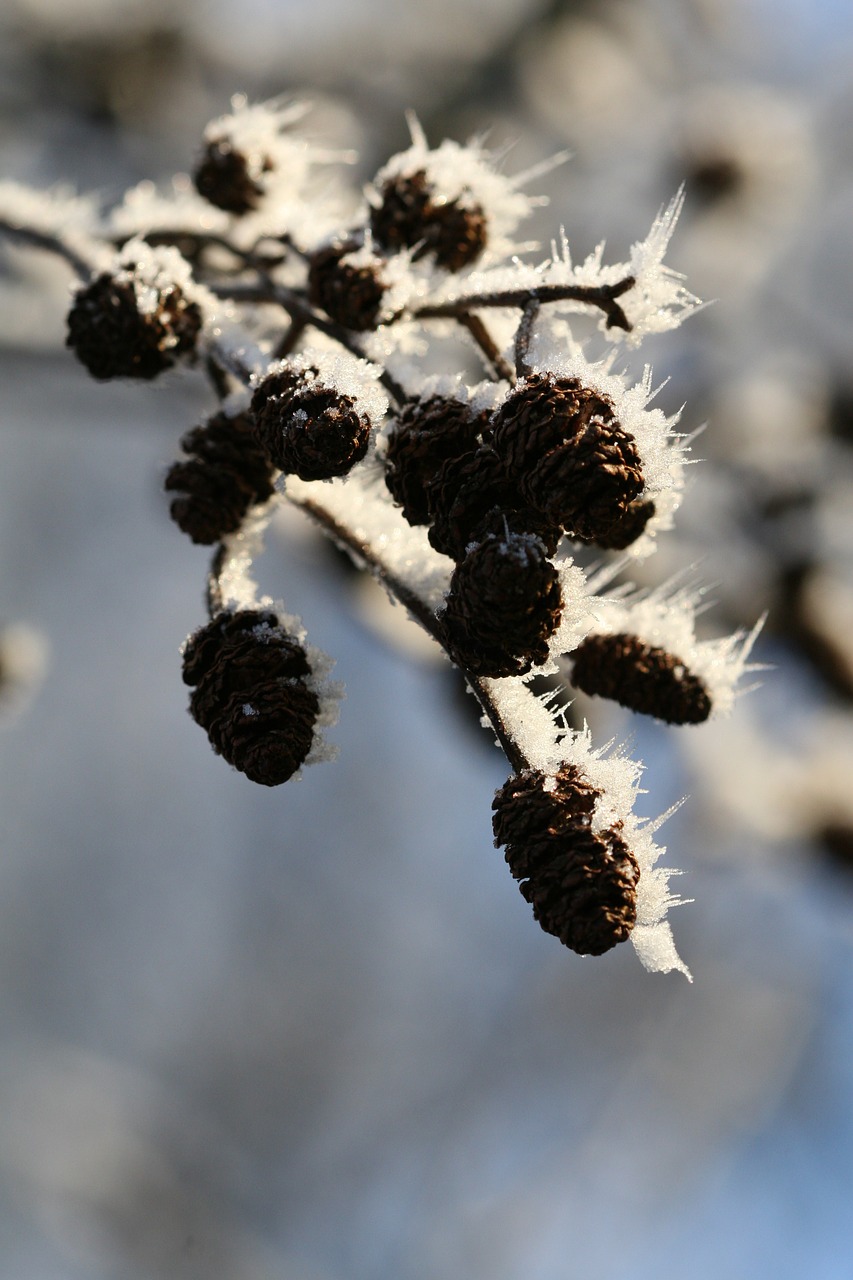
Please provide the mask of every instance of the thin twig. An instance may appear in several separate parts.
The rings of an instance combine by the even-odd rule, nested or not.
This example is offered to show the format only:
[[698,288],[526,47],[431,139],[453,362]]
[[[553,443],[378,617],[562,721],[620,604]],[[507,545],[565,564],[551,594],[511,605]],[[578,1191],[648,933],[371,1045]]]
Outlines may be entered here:
[[533,331],[533,327],[541,307],[541,302],[538,296],[534,294],[525,306],[515,336],[515,370],[518,378],[525,377],[533,371],[528,362],[528,354]]
[[[623,310],[615,300],[630,289],[637,283],[635,277],[629,276],[612,285],[588,286],[561,284],[545,284],[537,286],[535,291],[541,303],[564,301],[575,301],[601,309],[607,317],[607,327],[618,327],[630,332],[632,327]],[[458,317],[465,312],[492,307],[525,307],[532,293],[529,287],[460,297],[450,302],[430,304],[409,313],[409,318],[420,319]]]
[[208,350],[208,360],[217,365],[224,375],[231,375],[246,387],[250,386],[255,370],[244,362],[240,357],[239,353],[226,347],[215,341],[211,341]]
[[494,339],[481,318],[475,314],[466,312],[456,317],[458,321],[469,333],[485,358],[492,373],[498,378],[513,382],[515,377],[513,368],[503,356]]
[[[321,503],[309,498],[298,498],[289,492],[289,500],[309,515],[338,545],[342,545],[352,553],[358,562],[367,566],[392,595],[440,646],[444,648],[441,626],[433,610],[420,596],[404,583],[389,569],[373,546],[361,539],[350,529],[335,518]],[[480,678],[460,667],[467,683],[479,701],[512,768],[517,772],[531,768],[530,764],[506,726]]]
[[61,257],[67,261],[81,281],[88,281],[93,273],[93,265],[87,261],[63,240],[59,236],[29,228],[19,226],[0,218],[0,231],[11,238],[29,246],[42,249]]
[[[265,271],[280,265],[286,256],[280,253],[266,255],[259,252],[257,247],[263,240],[258,241],[253,249],[245,249],[236,245],[224,235],[176,227],[174,228],[157,228],[150,231],[141,233],[141,238],[151,245],[192,245],[192,249],[182,250],[187,257],[192,257],[194,249],[196,256],[206,248],[220,248],[231,254],[244,267]],[[133,236],[129,235],[114,236],[113,243],[118,247],[122,246]]]
[[231,390],[228,380],[228,374],[224,367],[211,354],[205,361],[205,369],[217,397],[221,401],[227,398]]
[[[310,306],[302,292],[274,283],[268,279],[254,282],[241,282],[208,286],[218,297],[239,302],[261,302],[277,304],[287,312],[293,323],[301,323],[303,328],[312,327],[332,338],[359,359],[369,359],[361,345],[349,329],[325,317]],[[403,386],[384,368],[378,379],[399,406],[411,399]]]
[[291,319],[290,323],[273,349],[272,358],[276,360],[283,359],[294,351],[307,326],[305,319],[301,318]]
[[224,610],[224,601],[222,589],[221,576],[226,562],[228,550],[225,543],[220,543],[217,547],[210,565],[207,577],[205,601],[209,617],[211,621]]

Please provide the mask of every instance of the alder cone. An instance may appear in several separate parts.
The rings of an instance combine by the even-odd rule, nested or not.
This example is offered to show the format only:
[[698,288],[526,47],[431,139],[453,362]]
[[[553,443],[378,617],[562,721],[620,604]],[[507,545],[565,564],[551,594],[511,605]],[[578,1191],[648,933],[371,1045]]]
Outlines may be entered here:
[[504,847],[507,864],[541,927],[579,955],[600,955],[628,938],[636,922],[636,891],[640,873],[636,859],[622,837],[620,822],[600,832],[592,831],[592,816],[599,793],[576,766],[564,766],[554,781],[554,790],[545,791],[546,775],[533,770],[513,777],[497,792],[493,803],[495,844]]
[[643,490],[644,480],[637,443],[617,422],[611,402],[596,392],[583,387],[577,379],[535,374],[509,395],[494,417],[491,443],[501,457],[508,473],[516,480],[527,502],[569,532],[586,541],[598,542],[608,536]]
[[404,405],[397,415],[393,430],[388,436],[385,459],[385,477],[387,488],[411,525],[424,525],[430,522],[427,488],[442,463],[472,450],[487,420],[486,413],[475,414],[468,405],[455,398],[435,395],[421,400],[414,400]]
[[274,468],[256,436],[254,423],[250,415],[242,414],[232,417],[220,412],[186,434],[181,441],[181,447],[189,457],[172,465],[165,479],[164,490],[184,495],[174,499],[170,506],[171,517],[196,545],[210,545],[238,529],[251,506],[267,501],[274,491],[272,479]]
[[317,696],[305,681],[311,669],[303,646],[282,628],[276,615],[270,611],[244,610],[220,614],[191,637],[184,652],[183,680],[194,687],[190,700],[190,712],[198,724],[204,728],[215,751],[254,782],[273,787],[289,779],[307,759],[320,706]]
[[458,271],[476,261],[487,244],[487,221],[482,207],[474,201],[446,200],[436,191],[423,169],[407,175],[402,174],[388,180],[380,190],[381,203],[371,211],[371,232],[377,244],[391,252],[412,248],[414,261],[430,255],[440,267],[452,272]]
[[[216,207],[224,211],[238,215],[244,215],[257,209],[264,191],[250,176],[246,157],[225,139],[209,142],[193,173],[193,181],[200,195]],[[267,172],[271,167],[270,162],[266,160],[262,168]]]
[[559,938],[565,945],[580,955],[600,955],[627,939],[636,923],[636,888],[640,873],[636,861],[616,826],[595,835],[585,824],[578,824],[568,838],[553,844],[550,857],[536,868],[535,874],[520,884],[521,893],[533,908],[535,917],[545,931]]
[[234,694],[223,711],[223,724],[226,728],[221,753],[226,760],[255,783],[270,787],[279,785],[290,779],[305,761],[311,748],[319,706],[317,695],[300,680],[282,682],[276,679],[267,684],[255,686],[247,700],[241,692]]
[[373,330],[377,327],[386,287],[380,278],[378,267],[368,264],[357,265],[343,262],[344,258],[359,246],[349,243],[328,245],[311,256],[308,278],[309,297],[312,304],[324,310],[331,319],[347,328],[357,331]]
[[223,611],[195,632],[187,641],[183,651],[182,678],[189,685],[196,685],[218,660],[221,650],[229,644],[240,642],[260,629],[271,635],[280,629],[278,617],[272,610],[245,609],[232,612]]
[[157,307],[152,311],[140,312],[133,283],[116,280],[110,273],[103,273],[75,294],[67,320],[68,330],[66,342],[95,379],[100,380],[127,377],[151,380],[174,365],[178,359],[193,353],[202,325],[201,311],[196,303],[188,302],[177,285],[160,294]]
[[286,369],[266,376],[255,390],[252,403],[257,438],[274,465],[285,474],[292,474],[306,481],[330,479],[344,475],[365,456],[369,444],[371,425],[369,418],[357,411],[354,399],[305,376],[298,371]]
[[196,686],[191,697],[191,711],[197,722],[218,740],[220,731],[217,727],[227,702],[235,694],[244,694],[275,679],[299,680],[311,674],[306,652],[299,642],[282,629],[275,614],[269,611],[244,610],[234,613],[223,613],[191,636],[184,651],[183,678],[186,684]]
[[656,507],[654,501],[638,499],[628,505],[613,524],[605,531],[600,533],[594,538],[582,538],[575,534],[577,540],[609,550],[623,550],[635,543],[642,535],[656,512]]
[[613,635],[591,634],[571,655],[573,684],[587,694],[609,698],[630,709],[673,724],[696,724],[706,721],[712,711],[712,700],[704,683],[676,656],[659,647],[653,646],[628,633],[618,633]]
[[547,660],[549,639],[558,626],[563,607],[558,573],[548,559],[541,541],[530,535],[508,534],[502,537],[491,535],[469,552],[453,573],[443,613],[439,616],[445,644],[454,660],[472,674],[493,677],[518,676]]
[[513,858],[520,877],[528,877],[532,870],[547,854],[554,837],[584,821],[590,821],[600,793],[576,766],[564,766],[556,776],[552,790],[545,790],[545,775],[539,771],[529,770],[512,777],[496,793],[493,803],[493,832],[497,846],[514,846]]
[[490,534],[529,533],[539,537],[549,555],[554,553],[562,532],[561,528],[542,513],[520,503],[519,486],[508,475],[498,454],[487,443],[443,462],[425,488],[431,521],[428,537],[433,548],[459,562],[463,559],[470,544],[481,540]]

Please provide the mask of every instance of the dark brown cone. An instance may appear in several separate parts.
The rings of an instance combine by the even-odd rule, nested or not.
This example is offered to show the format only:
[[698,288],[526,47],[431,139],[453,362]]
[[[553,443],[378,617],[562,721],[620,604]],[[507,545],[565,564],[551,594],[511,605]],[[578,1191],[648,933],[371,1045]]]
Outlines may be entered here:
[[558,626],[563,607],[558,573],[548,559],[540,539],[528,534],[512,534],[488,537],[471,550],[453,573],[443,613],[439,615],[446,646],[454,661],[473,674],[492,677],[519,676],[547,660],[549,639]]
[[358,413],[353,399],[291,370],[285,370],[265,377],[255,391],[252,402],[257,437],[275,466],[286,474],[293,474],[306,481],[330,479],[346,474],[368,452],[371,424],[369,418]]
[[191,637],[184,652],[183,680],[194,688],[190,701],[190,712],[198,724],[206,730],[213,749],[252,780],[271,787],[287,780],[303,763],[311,747],[319,705],[316,695],[303,679],[311,673],[307,655],[299,642],[283,630],[276,615],[269,611],[247,610],[220,614]]
[[435,395],[424,400],[414,400],[406,404],[398,414],[387,444],[385,478],[388,489],[411,525],[429,524],[430,518],[426,488],[443,462],[474,449],[487,417],[486,413],[474,414],[469,406],[454,398]]
[[496,846],[515,846],[514,860],[520,878],[529,877],[532,868],[546,855],[549,843],[554,837],[572,830],[579,821],[590,821],[600,793],[576,766],[566,765],[557,774],[553,791],[546,791],[544,785],[545,775],[538,771],[529,770],[511,777],[496,794],[493,804],[493,828]]
[[[193,174],[193,181],[200,195],[218,208],[237,215],[243,215],[257,208],[263,193],[262,189],[249,175],[246,157],[239,150],[235,150],[227,139],[220,139],[208,144]],[[267,161],[263,166],[266,171],[272,166]]]
[[368,265],[357,266],[341,261],[358,247],[350,242],[344,244],[332,244],[318,251],[311,258],[308,276],[309,297],[312,304],[322,309],[334,321],[352,330],[365,331],[377,328],[385,287],[380,277],[378,266]]
[[580,539],[607,550],[623,550],[637,541],[644,532],[649,522],[655,514],[656,510],[654,501],[638,499],[631,503],[608,530],[593,540]]
[[673,724],[696,724],[706,720],[712,709],[711,699],[702,679],[691,673],[679,658],[663,649],[646,644],[637,637],[626,633],[612,635],[591,634],[572,654],[572,683],[587,694],[609,698],[628,708]]
[[621,836],[621,822],[595,834],[592,829],[593,809],[599,794],[576,766],[566,766],[558,773],[553,792],[545,791],[545,775],[531,771],[512,777],[495,796],[493,826],[496,846],[505,846],[508,866],[541,927],[579,954],[600,955],[627,939],[636,921],[636,891],[640,873],[636,859]]
[[196,686],[191,702],[193,717],[207,730],[215,723],[228,699],[235,693],[243,693],[276,678],[299,679],[310,675],[310,667],[304,650],[297,640],[282,629],[275,614],[268,611],[243,610],[232,614],[222,613],[192,636],[184,650],[183,677],[186,684]]
[[289,686],[299,682],[300,677],[292,674],[289,668],[300,665],[298,654],[293,657],[286,646],[260,644],[251,636],[238,643],[225,645],[219,653],[215,664],[190,695],[190,713],[199,725],[205,729],[215,750],[231,761],[232,716],[245,702],[254,701],[258,692],[275,685],[276,681],[286,679]]
[[482,207],[473,201],[466,205],[458,200],[441,200],[422,169],[408,175],[399,175],[386,182],[380,192],[381,204],[371,211],[371,230],[377,244],[391,252],[407,248],[414,248],[414,261],[431,255],[438,265],[449,271],[458,271],[474,262],[481,254],[487,242],[487,222]]
[[170,516],[195,544],[210,545],[238,529],[251,506],[264,502],[272,495],[274,468],[257,439],[253,420],[247,413],[232,417],[219,413],[186,434],[180,442],[189,460],[176,462],[167,473],[164,484],[165,491],[183,494],[170,504]]
[[431,521],[429,540],[434,549],[458,561],[463,559],[470,544],[481,540],[489,534],[504,534],[508,528],[512,532],[534,534],[542,540],[548,554],[553,554],[563,531],[544,515],[521,503],[518,485],[509,478],[500,459],[493,449],[486,444],[442,463],[431,480],[425,486]]
[[491,441],[510,475],[516,480],[526,501],[569,532],[584,540],[596,542],[606,539],[644,488],[644,479],[636,442],[617,422],[610,402],[601,395],[583,387],[577,379],[534,374],[508,396],[494,418]]
[[277,680],[269,684],[256,687],[247,701],[240,693],[233,696],[224,711],[223,718],[228,730],[223,736],[223,757],[253,782],[267,786],[277,786],[288,780],[301,766],[310,752],[319,705],[316,694],[299,680],[287,682]]
[[[277,615],[271,610],[246,609],[233,612],[224,611],[196,631],[187,641],[183,651],[182,678],[187,685],[197,685],[218,661],[222,648],[227,645],[241,642],[257,632],[272,641],[273,637],[284,636]],[[287,674],[303,674],[308,672],[307,661],[304,670]],[[293,642],[296,648],[301,651],[301,646]]]
[[140,313],[132,283],[118,283],[109,273],[104,273],[77,292],[68,315],[68,331],[66,342],[95,379],[104,380],[121,377],[152,379],[175,364],[178,359],[193,352],[202,324],[202,317],[197,304],[187,302],[177,285],[160,296],[159,306],[151,313]]

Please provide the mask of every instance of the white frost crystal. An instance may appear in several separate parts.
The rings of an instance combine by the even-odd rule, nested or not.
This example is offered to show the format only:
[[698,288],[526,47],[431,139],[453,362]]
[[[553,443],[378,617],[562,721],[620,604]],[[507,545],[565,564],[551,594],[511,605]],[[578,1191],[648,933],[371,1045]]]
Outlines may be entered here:
[[126,192],[121,203],[110,212],[106,225],[114,236],[129,237],[165,231],[195,234],[223,234],[228,230],[229,218],[225,212],[216,208],[198,194],[187,175],[179,174],[172,179],[169,189],[160,189],[153,182],[146,180]]
[[[604,266],[603,259],[605,245],[602,241],[580,264],[574,264],[568,241],[563,233],[559,246],[552,247],[552,259],[540,269],[542,284],[570,284],[589,287],[612,286],[631,277],[633,284],[617,297],[630,327],[628,331],[617,325],[608,326],[603,316],[599,325],[609,340],[637,347],[647,336],[672,330],[704,305],[684,287],[682,275],[666,265],[663,261],[684,201],[684,193],[681,189],[665,208],[660,211],[646,237],[632,246],[628,261]],[[587,304],[572,302],[560,304],[562,308],[584,309]]]
[[356,411],[367,416],[375,426],[381,423],[388,406],[388,398],[379,381],[380,370],[376,365],[353,356],[345,351],[313,348],[306,348],[298,355],[270,363],[263,372],[255,375],[253,385],[257,386],[265,377],[289,371],[300,373],[309,384],[315,382],[353,400]]
[[[194,279],[191,264],[171,245],[151,245],[139,237],[134,237],[125,244],[116,258],[111,273],[116,283],[129,285],[134,291],[137,307],[141,315],[155,314],[173,289],[178,288],[185,302],[198,304],[203,316],[219,309],[220,305],[212,293]],[[177,335],[168,334],[164,340],[164,345],[174,345],[178,340]]]
[[207,144],[214,145],[225,142],[245,160],[248,177],[263,191],[287,184],[298,188],[304,183],[313,159],[312,150],[306,140],[283,131],[304,116],[309,108],[307,104],[276,99],[251,105],[243,95],[236,95],[232,100],[232,112],[211,121],[205,128],[204,139]]

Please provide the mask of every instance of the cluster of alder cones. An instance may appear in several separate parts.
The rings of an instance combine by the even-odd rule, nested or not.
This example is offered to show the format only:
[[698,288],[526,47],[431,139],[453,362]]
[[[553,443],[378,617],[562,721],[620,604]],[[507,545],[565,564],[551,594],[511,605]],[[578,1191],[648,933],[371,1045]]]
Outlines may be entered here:
[[[525,676],[545,662],[565,606],[554,554],[562,539],[622,552],[642,536],[656,509],[647,492],[641,451],[610,397],[577,377],[528,366],[520,339],[508,390],[495,407],[447,393],[406,394],[386,370],[379,380],[395,402],[382,427],[356,392],[335,382],[321,360],[298,354],[301,335],[314,328],[358,359],[361,340],[387,321],[385,265],[397,254],[449,274],[471,269],[489,244],[489,212],[469,190],[447,198],[425,166],[399,167],[375,187],[362,224],[305,251],[283,230],[276,256],[256,250],[233,250],[242,272],[230,297],[282,303],[290,324],[262,369],[242,371],[204,340],[204,302],[194,285],[211,286],[205,254],[228,247],[227,237],[153,234],[124,246],[121,269],[96,273],[76,291],[68,319],[68,344],[95,378],[152,378],[181,361],[205,361],[222,400],[217,412],[182,438],[183,457],[167,473],[172,518],[197,544],[224,544],[273,494],[281,477],[316,483],[341,478],[369,456],[379,465],[391,500],[411,526],[425,526],[432,549],[453,563],[443,603],[434,612],[429,628],[468,677],[489,679]],[[494,836],[542,927],[582,954],[599,954],[628,937],[634,925],[639,867],[617,820],[606,826],[594,818],[600,791],[574,763],[553,774],[522,766],[495,798]],[[274,786],[293,776],[310,755],[323,700],[308,648],[283,617],[265,608],[219,607],[214,591],[210,621],[190,638],[184,652],[184,680],[193,688],[190,710],[219,754],[257,783]],[[574,685],[675,723],[700,722],[713,708],[708,688],[680,657],[626,632],[588,635],[570,656]],[[193,176],[198,194],[238,223],[262,206],[276,155],[245,151],[223,128],[208,142]],[[271,272],[285,257],[303,264],[303,284],[276,287]],[[615,300],[631,280],[607,294],[608,322],[629,327]],[[168,255],[184,249],[183,272],[168,279]],[[483,351],[503,377],[508,363],[485,341]],[[522,323],[528,339],[539,301],[532,297]],[[249,392],[236,410],[231,400],[240,378]]]

